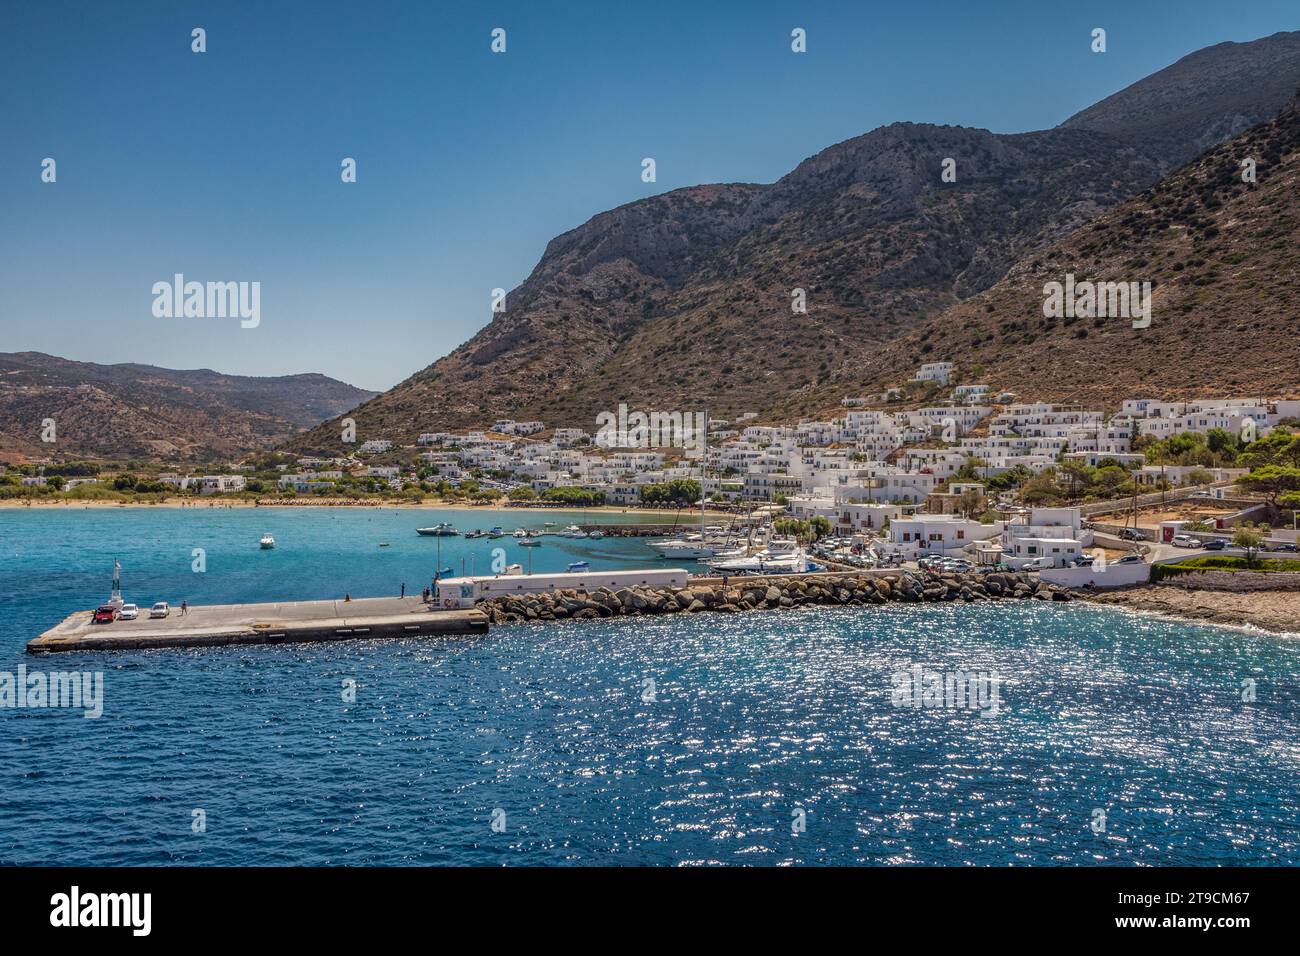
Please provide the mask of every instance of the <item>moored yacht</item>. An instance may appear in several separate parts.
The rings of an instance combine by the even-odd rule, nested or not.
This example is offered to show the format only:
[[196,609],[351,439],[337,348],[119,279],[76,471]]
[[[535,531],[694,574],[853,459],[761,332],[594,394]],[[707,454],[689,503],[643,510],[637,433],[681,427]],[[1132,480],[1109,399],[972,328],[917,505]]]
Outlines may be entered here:
[[792,539],[774,539],[768,542],[768,546],[749,556],[709,562],[709,567],[715,571],[733,574],[770,574],[803,573],[812,569],[804,550]]
[[259,542],[261,549],[271,549],[275,548],[276,544],[275,540],[272,534],[268,532],[263,535]]
[[455,536],[462,533],[449,523],[444,522],[430,527],[416,529],[418,534],[425,536]]

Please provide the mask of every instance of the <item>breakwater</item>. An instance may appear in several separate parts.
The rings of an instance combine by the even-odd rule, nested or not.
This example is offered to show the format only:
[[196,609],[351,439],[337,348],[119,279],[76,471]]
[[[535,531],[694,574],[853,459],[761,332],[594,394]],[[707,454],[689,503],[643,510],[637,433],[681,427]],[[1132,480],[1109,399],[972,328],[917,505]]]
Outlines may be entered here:
[[725,613],[819,605],[844,606],[909,602],[1035,600],[1072,601],[1068,591],[1025,573],[947,574],[924,572],[879,572],[867,571],[727,579],[713,578],[700,579],[683,588],[638,587],[600,588],[590,592],[568,589],[493,598],[478,605],[494,625],[563,619],[590,619],[617,616],[712,612]]

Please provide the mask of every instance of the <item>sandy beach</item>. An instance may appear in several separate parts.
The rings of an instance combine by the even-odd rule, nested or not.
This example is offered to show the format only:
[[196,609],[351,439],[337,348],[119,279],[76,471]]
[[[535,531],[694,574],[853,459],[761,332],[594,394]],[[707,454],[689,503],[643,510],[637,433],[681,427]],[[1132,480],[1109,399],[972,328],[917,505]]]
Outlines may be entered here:
[[1188,620],[1235,626],[1252,626],[1263,630],[1300,636],[1300,591],[1259,591],[1248,593],[1187,589],[1170,586],[1145,585],[1088,594],[1074,592],[1081,600]]
[[[495,503],[487,505],[474,505],[464,502],[431,501],[417,502],[389,500],[305,499],[264,499],[259,502],[252,499],[225,499],[173,497],[155,501],[145,500],[135,501],[58,499],[0,499],[0,509],[80,510],[85,509],[163,508],[208,510],[258,508],[378,508],[412,510],[450,510],[511,513],[535,515],[556,512],[573,513],[578,512],[604,516],[623,515],[634,517],[661,517],[670,523],[675,517],[680,524],[688,519],[699,521],[699,511],[630,508],[618,505],[529,507],[511,503]],[[732,512],[706,510],[706,519],[728,520],[732,518]]]

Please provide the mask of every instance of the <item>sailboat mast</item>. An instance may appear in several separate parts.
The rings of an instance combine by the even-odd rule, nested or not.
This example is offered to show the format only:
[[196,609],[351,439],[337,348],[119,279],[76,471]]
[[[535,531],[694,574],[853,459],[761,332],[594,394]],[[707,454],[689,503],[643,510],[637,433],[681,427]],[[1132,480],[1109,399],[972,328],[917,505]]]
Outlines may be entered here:
[[701,513],[700,522],[701,548],[704,546],[705,536],[705,478],[707,470],[708,438],[708,411],[706,407],[703,414],[704,426],[701,461],[700,504]]

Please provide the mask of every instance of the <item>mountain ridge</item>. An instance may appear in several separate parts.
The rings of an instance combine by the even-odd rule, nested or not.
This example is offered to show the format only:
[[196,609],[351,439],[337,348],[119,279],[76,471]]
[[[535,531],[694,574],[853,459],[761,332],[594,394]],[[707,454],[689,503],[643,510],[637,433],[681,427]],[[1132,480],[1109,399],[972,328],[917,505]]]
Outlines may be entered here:
[[[161,457],[199,460],[231,457],[278,445],[290,436],[377,394],[316,373],[262,377],[224,374],[210,369],[175,370],[137,363],[98,364],[67,359],[39,352],[0,353],[0,455],[44,458],[52,454],[75,457]],[[43,420],[54,419],[56,443],[41,442]]]
[[[1221,44],[1195,52],[1046,130],[1003,135],[966,127],[892,123],[820,150],[774,183],[690,186],[615,207],[552,239],[532,273],[507,296],[506,308],[459,348],[348,414],[358,422],[359,436],[411,441],[422,431],[486,425],[497,417],[544,420],[548,425],[592,426],[596,413],[624,402],[665,409],[708,406],[721,416],[750,409],[772,417],[809,389],[836,390],[857,380],[874,353],[900,335],[997,283],[1027,252],[1044,247],[1146,188],[1199,152],[1202,141],[1275,115],[1300,77],[1300,32],[1239,44]],[[329,422],[287,443],[297,451],[340,451],[338,422]],[[807,314],[793,314],[790,307],[795,288],[807,294]],[[941,162],[956,159],[957,182],[940,181]]]

